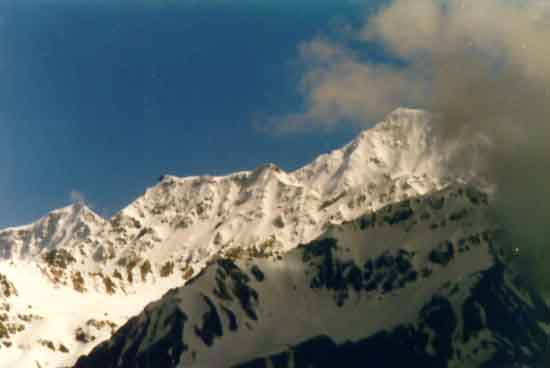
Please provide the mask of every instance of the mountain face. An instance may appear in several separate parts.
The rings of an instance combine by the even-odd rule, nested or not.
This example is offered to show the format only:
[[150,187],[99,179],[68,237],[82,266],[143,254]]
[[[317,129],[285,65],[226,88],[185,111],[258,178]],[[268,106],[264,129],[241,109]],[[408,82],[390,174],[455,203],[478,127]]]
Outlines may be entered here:
[[405,365],[415,367],[509,367],[532,366],[547,347],[550,310],[542,298],[523,284],[504,263],[506,253],[498,245],[499,231],[487,219],[487,195],[469,186],[451,186],[443,190],[389,205],[345,224],[332,226],[318,239],[289,251],[275,260],[257,256],[215,260],[184,287],[173,289],[123,326],[110,340],[99,345],[89,355],[78,360],[74,368],[111,367],[131,368],[166,367],[318,367],[365,366],[366,362],[374,366],[397,367]]
[[[324,155],[295,172],[286,172],[273,164],[221,177],[205,176],[181,178],[163,175],[158,183],[110,219],[104,219],[80,202],[54,211],[30,225],[0,231],[0,367],[67,367],[117,331],[140,331],[140,345],[122,349],[129,362],[178,362],[200,366],[223,366],[215,352],[221,351],[236,366],[257,358],[271,359],[271,354],[284,354],[306,346],[331,343],[335,352],[380,332],[419,322],[420,312],[431,296],[441,292],[439,285],[448,271],[465,282],[496,264],[492,252],[471,255],[476,268],[453,268],[444,241],[458,241],[478,227],[480,233],[493,231],[478,209],[453,212],[453,221],[450,213],[438,211],[442,190],[460,198],[478,198],[473,188],[462,187],[462,195],[451,192],[472,179],[460,177],[445,170],[446,153],[435,151],[430,125],[431,115],[425,111],[399,108],[344,147]],[[331,270],[312,286],[308,275],[326,266],[317,255],[306,262],[302,252],[323,239],[337,239],[329,259],[346,259],[364,272],[362,263],[388,252],[390,259],[404,257],[415,267],[416,279],[405,283],[402,300],[392,291],[377,294],[386,284],[380,279],[397,277],[388,265],[387,275],[374,270],[370,287],[346,286],[346,292],[336,289]],[[344,310],[355,311],[351,301],[367,306],[378,322],[339,321]],[[296,313],[306,322],[296,322],[272,336],[274,323],[286,326],[285,316]],[[249,351],[229,348],[230,342],[222,336],[238,336]],[[157,304],[166,320],[164,325],[148,319]],[[377,244],[366,251],[342,234]],[[424,269],[425,255],[437,247],[434,266]],[[226,299],[223,309],[210,288],[217,284]],[[401,303],[419,300],[405,317]],[[195,296],[176,308],[179,293]],[[197,326],[199,333],[183,327],[198,323],[209,310],[208,318]],[[117,347],[124,339],[119,333],[109,344]],[[326,323],[332,318],[343,326],[341,330]],[[441,278],[422,277],[442,269]],[[361,325],[361,331],[347,330],[346,325]],[[448,298],[456,311],[461,301]],[[317,323],[310,318],[319,309],[321,313]],[[251,261],[258,265],[254,272],[246,267]],[[396,316],[379,317],[396,308]],[[342,253],[343,244],[352,251],[354,255]],[[425,214],[416,209],[429,203]],[[409,202],[414,211],[400,205]],[[432,335],[419,327],[418,333]],[[381,226],[365,225],[369,220]],[[333,281],[323,287],[327,277]]]

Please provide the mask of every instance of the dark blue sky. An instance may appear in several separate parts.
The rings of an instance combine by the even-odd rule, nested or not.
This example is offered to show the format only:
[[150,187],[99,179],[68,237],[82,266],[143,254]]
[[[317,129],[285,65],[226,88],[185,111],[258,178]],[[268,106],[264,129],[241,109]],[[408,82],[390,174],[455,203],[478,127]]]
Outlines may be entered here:
[[302,104],[296,89],[299,72],[292,62],[296,57],[298,43],[318,35],[331,35],[331,24],[340,19],[358,20],[359,3],[341,0],[264,1],[112,0],[4,0],[0,6],[0,211],[0,227],[30,222],[51,209],[69,204],[69,193],[73,190],[81,191],[101,214],[110,215],[130,202],[165,173],[181,176],[224,173],[253,168],[265,162],[274,162],[288,170],[296,168],[318,155],[350,140],[356,132],[350,127],[343,127],[328,134],[321,132],[282,136],[265,133],[253,128],[252,119],[257,114],[282,114],[299,110]]

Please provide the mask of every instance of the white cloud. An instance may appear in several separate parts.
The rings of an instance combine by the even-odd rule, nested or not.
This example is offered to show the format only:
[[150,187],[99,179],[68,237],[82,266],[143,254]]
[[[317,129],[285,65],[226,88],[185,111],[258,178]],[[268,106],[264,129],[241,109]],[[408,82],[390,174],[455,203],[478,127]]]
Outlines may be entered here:
[[305,67],[305,71],[300,80],[299,91],[303,97],[306,105],[305,111],[288,115],[274,120],[279,130],[288,132],[312,128],[330,129],[343,121],[363,124],[380,118],[397,105],[404,104],[414,105],[421,102],[426,92],[422,74],[414,74],[394,66],[363,62],[353,51],[341,45],[322,39],[301,43],[299,50],[300,61]]
[[[291,131],[307,129],[330,129],[343,122],[362,124],[375,122],[397,106],[414,106],[437,109],[446,109],[452,95],[470,100],[480,108],[512,99],[511,95],[503,96],[500,82],[491,84],[491,77],[511,83],[519,79],[531,85],[550,81],[550,41],[550,33],[541,16],[534,19],[533,15],[540,7],[540,2],[522,2],[517,4],[504,0],[395,0],[386,7],[366,19],[365,24],[351,36],[365,46],[373,42],[381,43],[393,56],[402,60],[404,67],[365,61],[354,51],[341,44],[318,38],[300,44],[298,48],[300,63],[305,68],[297,88],[305,103],[305,110],[271,118],[271,123],[281,131]],[[471,88],[479,88],[485,94],[470,98]]]

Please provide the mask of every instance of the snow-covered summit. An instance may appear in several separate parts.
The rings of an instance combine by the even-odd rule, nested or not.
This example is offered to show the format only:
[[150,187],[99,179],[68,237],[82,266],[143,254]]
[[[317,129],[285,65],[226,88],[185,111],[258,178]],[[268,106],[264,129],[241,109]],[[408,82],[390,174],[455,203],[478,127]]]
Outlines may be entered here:
[[[426,174],[438,181],[440,174],[442,156],[437,154],[431,144],[430,127],[429,123],[431,116],[427,111],[399,108],[389,114],[379,123],[372,128],[362,132],[353,141],[341,148],[320,156],[312,163],[294,172],[295,176],[308,185],[318,189],[323,195],[330,194],[343,188],[356,188],[368,183],[383,185],[395,178],[403,177],[414,183],[416,177]],[[421,190],[426,188],[417,187]]]
[[27,259],[39,256],[43,252],[55,248],[72,248],[81,242],[90,240],[105,226],[106,221],[83,203],[77,202],[66,207],[54,210],[32,224],[0,230],[0,256],[4,259]]

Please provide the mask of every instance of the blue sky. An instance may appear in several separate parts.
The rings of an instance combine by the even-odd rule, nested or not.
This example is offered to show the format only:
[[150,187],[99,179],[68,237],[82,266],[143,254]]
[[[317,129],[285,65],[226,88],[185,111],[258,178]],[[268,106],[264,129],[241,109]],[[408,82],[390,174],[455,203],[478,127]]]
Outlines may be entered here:
[[344,125],[328,132],[314,130],[299,134],[273,134],[253,128],[257,116],[284,114],[302,109],[304,101],[296,91],[301,69],[295,63],[298,43],[322,35],[329,37],[334,34],[335,24],[357,20],[365,5],[360,2],[339,0],[265,1],[207,1],[152,0],[126,1],[8,0],[0,5],[0,195],[0,228],[29,222],[51,210],[69,204],[71,191],[79,191],[102,214],[111,215],[133,200],[165,173],[181,176],[224,173],[253,168],[265,162],[275,162],[288,171],[301,166],[319,154],[346,143],[357,133],[357,127]]

